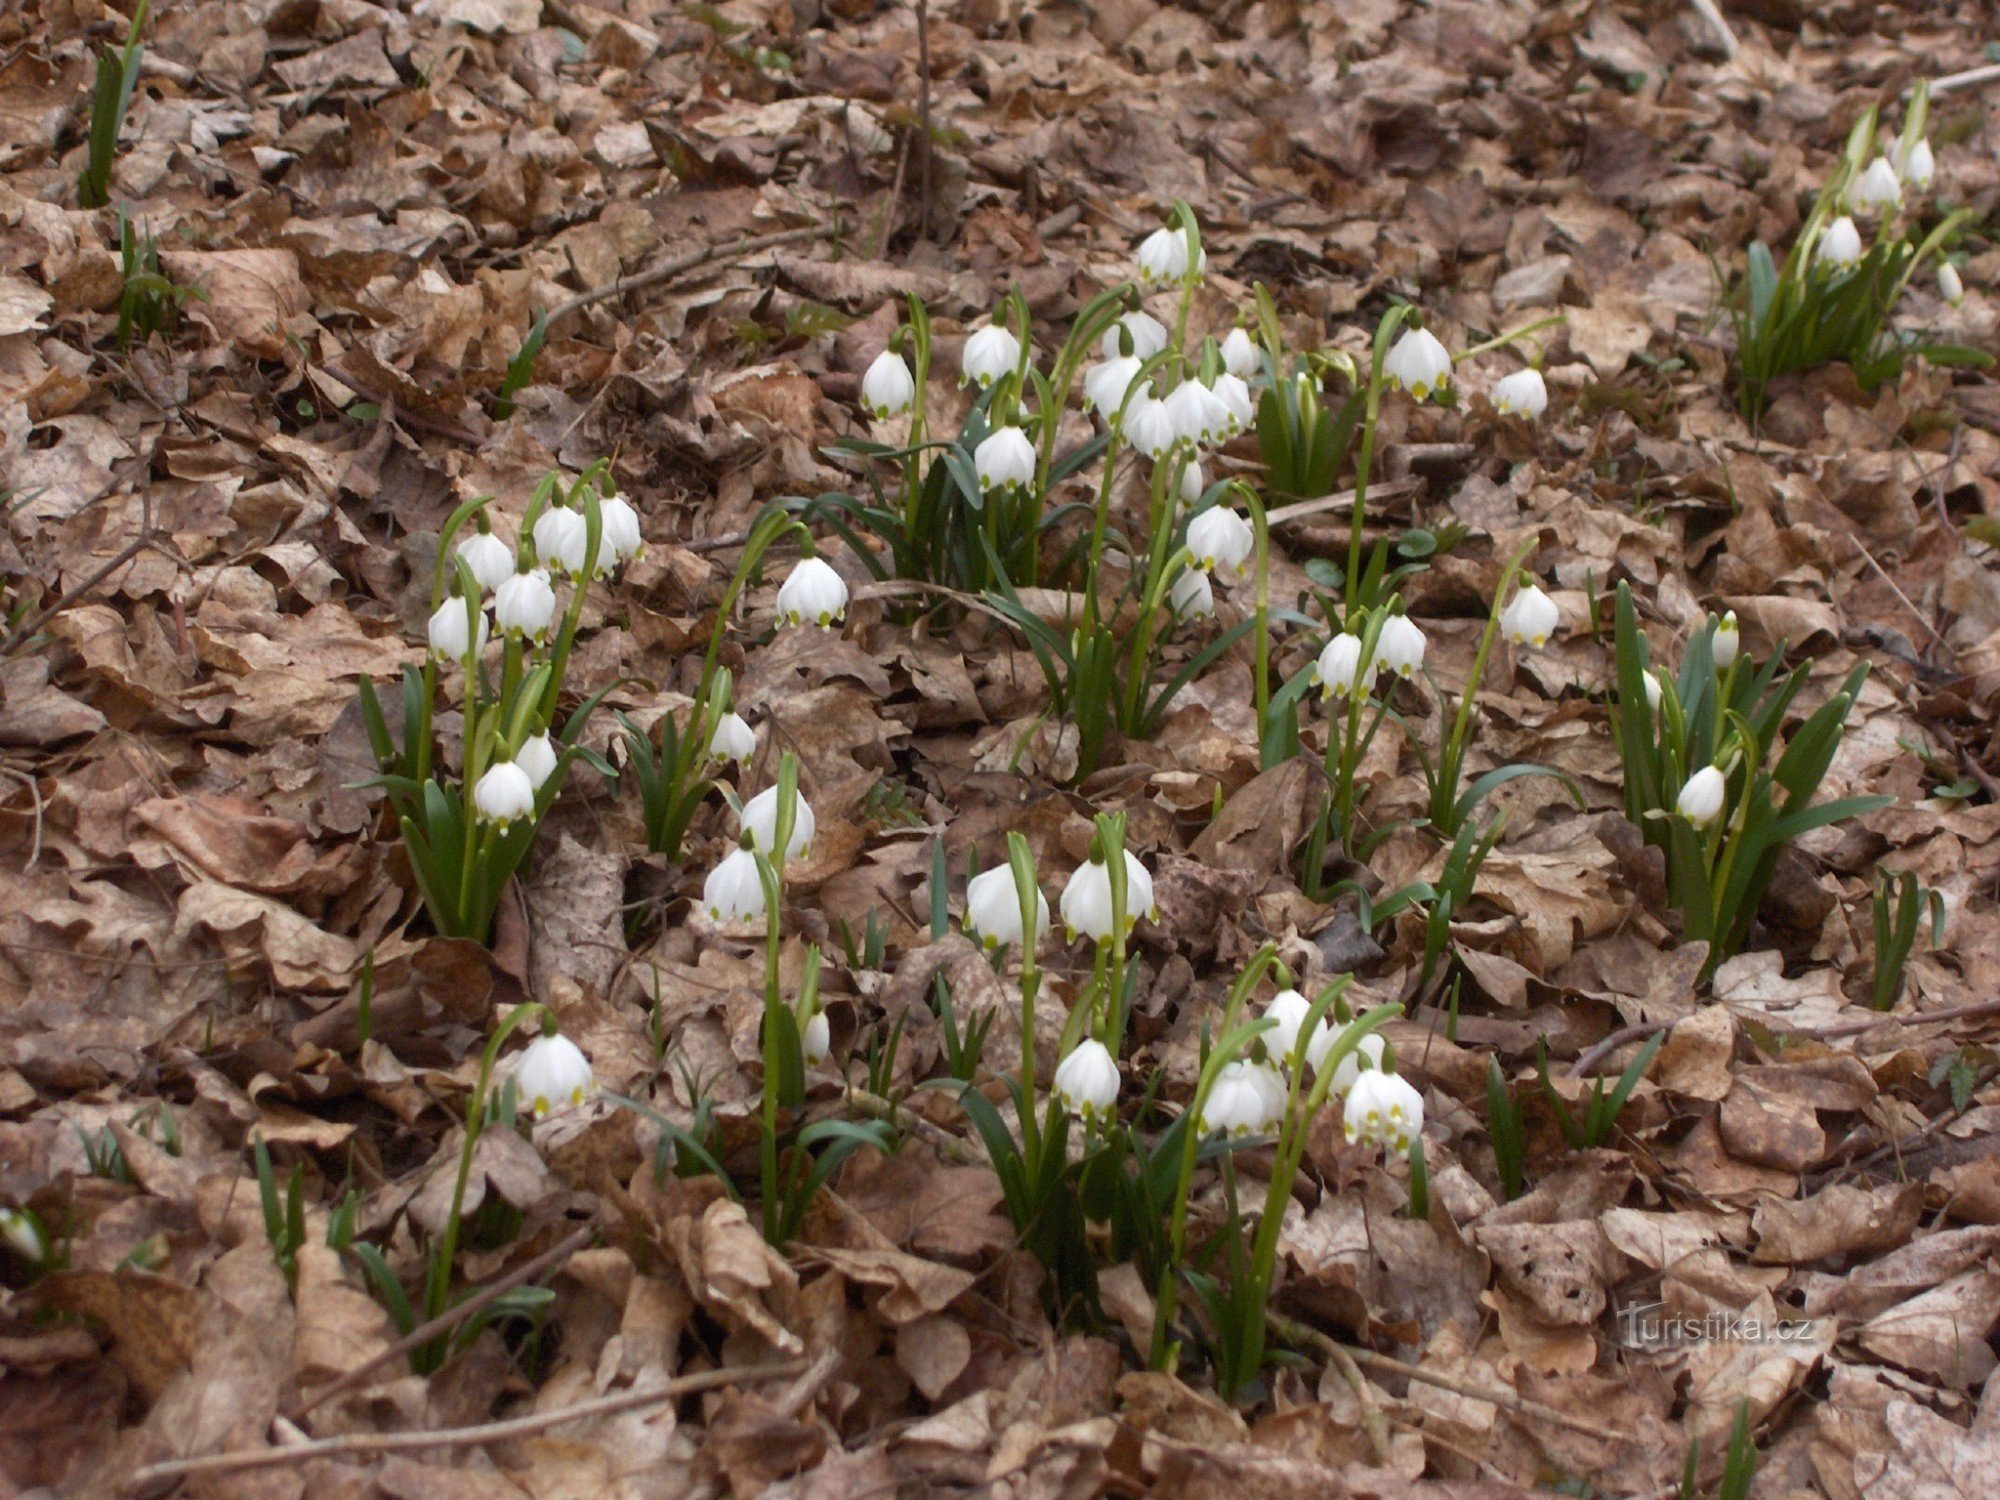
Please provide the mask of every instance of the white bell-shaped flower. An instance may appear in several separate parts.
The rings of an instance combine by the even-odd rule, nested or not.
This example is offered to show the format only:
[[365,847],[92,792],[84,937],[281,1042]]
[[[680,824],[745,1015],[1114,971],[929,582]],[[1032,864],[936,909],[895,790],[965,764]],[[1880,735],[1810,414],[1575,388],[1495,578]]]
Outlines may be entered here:
[[[976,875],[968,883],[966,891],[965,926],[988,951],[1023,942],[1023,933],[1020,895],[1011,866],[1002,864]],[[1035,893],[1035,940],[1038,945],[1041,934],[1049,930],[1050,914],[1045,895],[1038,888]]]
[[1503,636],[1511,643],[1539,649],[1547,643],[1560,622],[1560,611],[1551,598],[1533,582],[1520,588],[1503,611],[1500,622]]
[[1940,263],[1937,275],[1938,293],[1949,305],[1956,307],[1962,304],[1965,292],[1964,284],[1960,272],[1954,264],[1948,260]]
[[1179,573],[1170,587],[1168,597],[1169,608],[1177,619],[1189,620],[1212,616],[1215,609],[1214,593],[1208,572],[1196,567],[1187,567]]
[[1449,351],[1428,329],[1413,328],[1402,333],[1383,359],[1383,374],[1391,385],[1407,391],[1419,401],[1442,391],[1450,384],[1453,362]]
[[1326,1034],[1324,1019],[1315,1023],[1302,1049],[1299,1044],[1301,1030],[1310,1011],[1310,1002],[1298,990],[1286,989],[1274,995],[1263,1015],[1276,1024],[1262,1037],[1270,1052],[1288,1065],[1301,1056],[1310,1060],[1316,1051],[1324,1052],[1321,1043]]
[[1894,167],[1886,156],[1877,156],[1852,184],[1848,193],[1848,206],[1855,212],[1865,216],[1894,212],[1901,205],[1901,183]]
[[1188,448],[1219,440],[1228,415],[1208,387],[1192,377],[1182,382],[1164,399],[1163,406],[1174,427],[1177,441]]
[[1225,369],[1231,374],[1246,381],[1254,377],[1261,370],[1262,362],[1256,343],[1245,329],[1239,326],[1231,330],[1222,341],[1220,351]]
[[814,1013],[802,1026],[800,1035],[802,1056],[805,1064],[815,1066],[826,1061],[830,1055],[830,1025],[826,1013],[822,1010]]
[[912,371],[900,354],[885,348],[871,363],[863,375],[861,386],[861,404],[870,417],[878,421],[890,419],[911,409],[915,394],[915,381]]
[[1372,1069],[1361,1072],[1347,1093],[1343,1114],[1343,1131],[1348,1142],[1378,1143],[1399,1154],[1406,1152],[1423,1128],[1424,1106],[1421,1094],[1401,1076]]
[[582,1106],[596,1095],[598,1086],[589,1059],[575,1043],[559,1034],[539,1036],[522,1051],[514,1075],[518,1099],[540,1120],[552,1112]]
[[34,1218],[28,1213],[10,1208],[0,1208],[0,1243],[4,1243],[13,1253],[31,1265],[41,1266],[47,1260],[48,1250],[46,1239]]
[[1180,434],[1166,404],[1153,396],[1149,384],[1130,397],[1124,411],[1122,430],[1125,441],[1136,451],[1157,462],[1170,455],[1180,441]]
[[637,511],[621,496],[610,496],[600,502],[600,571],[606,563],[614,567],[640,555],[644,548],[643,536]]
[[989,387],[998,379],[1018,369],[1021,353],[1021,343],[1005,325],[989,324],[967,337],[962,354],[962,384],[974,384],[983,389]]
[[1120,1086],[1120,1074],[1116,1060],[1104,1044],[1093,1038],[1082,1041],[1059,1063],[1052,1083],[1052,1094],[1062,1107],[1087,1119],[1109,1117],[1115,1109]]
[[1020,427],[1004,426],[989,433],[974,449],[974,466],[984,493],[1025,492],[1034,486],[1038,456],[1033,444]]
[[1849,269],[1859,264],[1864,257],[1864,247],[1858,230],[1852,218],[1842,214],[1827,225],[1816,244],[1814,257],[1817,262],[1835,270]]
[[[1335,1095],[1346,1094],[1361,1074],[1363,1059],[1371,1066],[1379,1067],[1386,1047],[1381,1036],[1372,1032],[1363,1036],[1352,1051],[1346,1054],[1335,1068],[1328,1090]],[[1330,1028],[1307,1054],[1317,1072],[1339,1038],[1338,1033]]]
[[[749,834],[754,849],[769,856],[775,847],[779,802],[778,788],[773,786],[755,795],[742,806],[741,824],[743,831]],[[786,863],[808,855],[816,831],[816,818],[810,805],[801,793],[794,796],[794,819],[786,855]]]
[[1528,368],[1513,373],[1495,382],[1491,391],[1491,402],[1499,414],[1519,416],[1531,421],[1538,419],[1546,409],[1549,397],[1544,377],[1538,369]]
[[1218,374],[1210,389],[1228,415],[1223,437],[1232,437],[1253,423],[1255,416],[1255,404],[1248,385],[1243,378],[1225,370]]
[[539,640],[547,635],[555,612],[555,598],[549,574],[546,569],[537,568],[516,573],[499,585],[494,594],[493,608],[495,625],[505,633]]
[[476,532],[457,544],[456,555],[465,560],[481,589],[490,592],[512,577],[516,570],[515,550],[490,532]]
[[1196,1126],[1201,1135],[1221,1134],[1236,1137],[1265,1133],[1281,1119],[1288,1099],[1284,1080],[1273,1065],[1240,1057],[1224,1065],[1211,1085]]
[[1647,703],[1650,710],[1658,712],[1662,699],[1663,691],[1659,673],[1649,670],[1643,674],[1642,683]]
[[525,740],[513,759],[527,775],[534,790],[538,793],[558,767],[559,754],[548,733],[544,731]]
[[1141,368],[1141,360],[1135,356],[1122,356],[1108,359],[1092,367],[1084,375],[1082,386],[1086,404],[1107,422],[1115,418],[1124,403],[1127,391]]
[[1187,532],[1187,546],[1194,566],[1206,571],[1225,569],[1240,576],[1245,570],[1254,551],[1255,534],[1249,523],[1229,506],[1215,505],[1199,513],[1190,521]]
[[503,828],[518,819],[531,816],[535,808],[536,793],[531,778],[521,766],[512,762],[500,762],[491,766],[483,773],[474,789],[474,800],[479,819]]
[[848,587],[837,572],[822,559],[812,556],[799,560],[779,589],[775,602],[780,624],[795,625],[808,622],[827,629],[843,620],[849,599]]
[[1736,614],[1733,610],[1726,612],[1715,628],[1711,647],[1714,664],[1718,670],[1725,671],[1734,664],[1740,653],[1740,632]]
[[1201,251],[1195,264],[1190,269],[1188,237],[1180,226],[1168,226],[1156,230],[1142,241],[1135,255],[1140,279],[1143,283],[1154,284],[1178,282],[1204,274],[1207,259],[1205,250]]
[[1902,158],[1898,168],[1902,182],[1920,191],[1927,190],[1933,181],[1935,170],[1935,160],[1933,151],[1928,140],[1919,138]]
[[472,644],[469,616],[477,621],[477,643],[472,653],[483,652],[489,633],[488,620],[483,610],[468,611],[466,599],[449,596],[429,618],[427,629],[428,644],[433,657],[447,661],[463,660]]
[[747,765],[757,749],[756,731],[740,715],[732,711],[721,715],[710,738],[708,753],[711,758],[718,761],[733,761],[740,765]]
[[[1073,939],[1080,933],[1098,942],[1110,941],[1113,928],[1113,904],[1110,874],[1105,863],[1089,859],[1073,873],[1060,899],[1059,906],[1068,938]],[[1125,930],[1129,933],[1139,917],[1157,918],[1152,879],[1137,857],[1125,849],[1126,887]]]
[[1712,825],[1722,813],[1726,798],[1726,779],[1720,768],[1710,765],[1700,769],[1684,783],[1676,799],[1676,810],[1696,828],[1705,829]]
[[543,511],[534,524],[532,535],[538,561],[551,571],[576,576],[583,571],[587,541],[587,522],[582,514],[567,507],[552,505]]
[[1182,504],[1192,505],[1198,502],[1206,492],[1207,486],[1206,476],[1201,463],[1190,458],[1182,468],[1178,491]]
[[1142,362],[1165,350],[1168,339],[1168,330],[1159,320],[1142,310],[1136,310],[1125,314],[1106,331],[1100,343],[1100,350],[1107,362],[1124,355],[1124,338],[1129,334],[1132,355]]
[[761,920],[766,912],[766,893],[758,870],[756,857],[750,850],[739,847],[731,851],[708,875],[703,887],[702,907],[711,921],[718,923],[752,922]]
[[1377,639],[1377,666],[1379,670],[1386,670],[1408,680],[1423,665],[1428,642],[1421,628],[1405,615],[1395,614],[1384,620]]
[[1364,668],[1362,657],[1363,640],[1350,632],[1341,632],[1332,637],[1322,650],[1313,669],[1313,681],[1320,687],[1323,697],[1347,696],[1372,685],[1374,663]]

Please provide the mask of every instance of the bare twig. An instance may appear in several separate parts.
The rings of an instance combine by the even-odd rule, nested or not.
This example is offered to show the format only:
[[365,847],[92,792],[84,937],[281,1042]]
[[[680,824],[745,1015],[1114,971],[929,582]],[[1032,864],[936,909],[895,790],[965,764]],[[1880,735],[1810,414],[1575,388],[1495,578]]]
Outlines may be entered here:
[[113,474],[101,493],[108,494],[130,476],[140,474],[141,523],[139,535],[80,583],[65,591],[52,602],[12,630],[0,645],[0,656],[10,655],[22,644],[33,639],[43,626],[59,614],[90,594],[144,550],[154,545],[155,533],[150,487],[144,476],[158,448],[156,443],[153,450],[130,461]]
[[1586,1077],[1607,1057],[1619,1048],[1632,1042],[1645,1040],[1669,1027],[1673,1022],[1663,1020],[1636,1024],[1616,1030],[1583,1052],[1572,1065],[1569,1071],[1571,1077]]
[[724,243],[714,243],[675,257],[659,265],[582,293],[556,305],[548,311],[547,324],[552,327],[570,314],[599,302],[666,281],[718,258],[743,256],[789,244],[839,236],[838,219],[831,225],[800,228]]
[[1707,24],[1726,57],[1733,60],[1740,49],[1740,44],[1721,12],[1716,0],[1691,0],[1694,8]]
[[2000,64],[1990,64],[1944,76],[1930,82],[1930,93],[1934,95],[1976,86],[2000,79]]
[[1844,1022],[1815,1029],[1814,1034],[1823,1038],[1861,1034],[1891,1024],[1913,1026],[1979,1018],[2000,1014],[2000,1000],[1988,1000],[1921,1014],[1901,1015],[1891,1012],[1874,1012],[1868,1018]]
[[808,1370],[808,1361],[800,1360],[707,1371],[675,1379],[655,1389],[621,1393],[527,1416],[466,1427],[435,1430],[353,1434],[288,1446],[209,1455],[165,1461],[140,1468],[129,1479],[126,1490],[133,1493],[162,1480],[304,1463],[321,1457],[456,1448],[528,1436],[575,1421],[666,1403],[690,1395],[734,1385],[797,1376]]

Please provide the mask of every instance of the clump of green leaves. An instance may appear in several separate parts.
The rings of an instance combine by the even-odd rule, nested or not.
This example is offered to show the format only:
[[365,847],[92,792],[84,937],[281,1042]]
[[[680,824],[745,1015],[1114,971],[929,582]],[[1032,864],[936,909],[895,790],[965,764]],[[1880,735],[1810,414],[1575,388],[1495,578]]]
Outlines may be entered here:
[[1877,869],[1872,901],[1872,919],[1874,942],[1874,970],[1871,982],[1870,1004],[1880,1012],[1893,1008],[1902,991],[1904,971],[1928,910],[1932,947],[1942,943],[1946,910],[1941,892],[1923,886],[1914,872],[1895,872]]
[[157,238],[136,228],[122,211],[119,215],[122,271],[124,278],[116,336],[121,348],[136,340],[143,343],[158,333],[170,333],[177,327],[183,305],[190,300],[207,300],[206,293],[199,287],[177,283],[160,271]]
[[141,0],[135,9],[123,49],[106,48],[99,56],[95,86],[93,91],[86,164],[76,180],[79,207],[93,210],[109,203],[118,137],[138,79],[143,50],[139,37],[149,15],[150,0]]

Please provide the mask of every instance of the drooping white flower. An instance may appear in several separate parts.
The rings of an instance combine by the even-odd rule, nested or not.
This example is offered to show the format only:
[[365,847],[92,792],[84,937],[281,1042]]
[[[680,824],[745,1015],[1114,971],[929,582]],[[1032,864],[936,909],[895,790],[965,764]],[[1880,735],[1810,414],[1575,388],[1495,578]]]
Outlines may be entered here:
[[1372,1069],[1361,1072],[1348,1092],[1343,1112],[1343,1131],[1348,1142],[1378,1143],[1399,1154],[1404,1153],[1423,1128],[1424,1106],[1421,1094],[1401,1076]]
[[886,420],[908,411],[914,402],[915,380],[909,366],[898,352],[885,348],[871,363],[865,372],[861,384],[861,405],[874,420]]
[[29,1264],[38,1266],[46,1262],[48,1251],[46,1240],[33,1217],[28,1213],[10,1208],[0,1209],[0,1242]]
[[1828,224],[1818,240],[1814,253],[1816,261],[1836,270],[1848,269],[1859,264],[1863,258],[1864,251],[1859,232],[1851,217],[1842,215]]
[[[458,661],[466,656],[471,642],[467,600],[457,597],[447,597],[429,619],[427,629],[428,644],[433,656],[441,660]],[[483,610],[470,612],[477,621],[477,646],[474,653],[483,652],[489,633],[488,620]]]
[[1108,362],[1124,355],[1124,336],[1129,333],[1132,356],[1143,362],[1164,350],[1168,340],[1168,329],[1158,320],[1142,310],[1136,310],[1125,314],[1105,332],[1100,344],[1101,353]]
[[610,496],[600,502],[600,568],[607,562],[611,568],[639,555],[644,549],[643,535],[637,511],[621,496]]
[[[965,925],[987,951],[1022,942],[1023,934],[1020,894],[1010,865],[1002,864],[976,875],[968,883],[966,892]],[[1050,923],[1049,907],[1045,896],[1038,888],[1035,892],[1035,940],[1037,944]]]
[[548,733],[544,731],[525,740],[513,760],[527,775],[533,789],[538,792],[558,767],[559,755]]
[[1052,1084],[1052,1093],[1062,1107],[1087,1119],[1109,1116],[1115,1108],[1120,1086],[1120,1074],[1116,1060],[1103,1043],[1091,1038],[1080,1042],[1058,1065]]
[[1405,390],[1419,400],[1442,391],[1449,385],[1452,372],[1452,358],[1445,346],[1427,329],[1413,328],[1401,334],[1384,358],[1382,372],[1392,386]]
[[1180,434],[1164,402],[1154,398],[1148,383],[1130,397],[1124,411],[1121,430],[1126,443],[1136,451],[1157,462],[1171,454],[1180,440]]
[[1197,567],[1188,567],[1178,574],[1169,589],[1168,604],[1176,618],[1186,620],[1208,617],[1214,613],[1215,603],[1213,589],[1208,573]]
[[495,625],[508,635],[517,634],[536,640],[546,636],[554,615],[555,599],[549,573],[544,569],[537,568],[518,572],[500,584],[495,591],[493,607]]
[[1897,169],[1903,182],[1921,191],[1929,189],[1935,173],[1934,155],[1928,139],[1919,138],[1902,158]]
[[1965,290],[1961,275],[1956,266],[1948,260],[1940,263],[1937,275],[1939,294],[1950,305],[1956,307],[1962,304]]
[[[1335,1068],[1328,1090],[1337,1095],[1348,1092],[1362,1073],[1362,1059],[1379,1068],[1386,1046],[1380,1035],[1371,1032],[1365,1035]],[[1338,1037],[1336,1032],[1329,1030],[1309,1057],[1316,1071],[1331,1052]]]
[[561,1109],[579,1107],[597,1094],[597,1082],[588,1058],[575,1043],[559,1034],[538,1036],[522,1053],[514,1075],[519,1100],[539,1119]]
[[[750,835],[753,848],[769,856],[775,847],[779,803],[778,788],[773,786],[755,795],[742,806],[741,828]],[[786,853],[787,863],[808,855],[816,830],[816,816],[803,794],[795,794],[793,826]]]
[[1422,630],[1404,614],[1390,615],[1384,622],[1377,638],[1377,667],[1406,679],[1412,677],[1423,663],[1427,647],[1427,640]]
[[1560,611],[1551,598],[1533,582],[1520,588],[1501,614],[1501,630],[1506,639],[1514,644],[1539,648],[1545,645],[1560,622]]
[[[1092,859],[1077,867],[1066,886],[1058,904],[1068,937],[1072,940],[1080,933],[1102,943],[1112,937],[1113,907],[1110,873],[1105,863]],[[1126,887],[1125,929],[1128,934],[1140,916],[1156,918],[1152,878],[1137,857],[1125,849]]]
[[532,535],[538,561],[552,571],[575,576],[583,571],[587,541],[587,522],[582,514],[565,506],[552,506],[543,511],[534,524]]
[[1335,635],[1322,650],[1313,669],[1313,680],[1321,689],[1323,697],[1346,696],[1364,688],[1372,681],[1374,664],[1370,663],[1366,671],[1362,665],[1362,638],[1348,632],[1342,632]]
[[1227,414],[1223,437],[1232,437],[1254,422],[1255,406],[1248,384],[1243,378],[1225,370],[1217,375],[1210,389],[1213,395]]
[[1497,412],[1503,415],[1517,415],[1532,421],[1538,419],[1546,409],[1549,397],[1544,377],[1538,369],[1528,368],[1513,373],[1495,382],[1491,392],[1491,401]]
[[1197,503],[1206,492],[1207,482],[1202,466],[1198,461],[1190,459],[1182,468],[1179,484],[1179,497],[1182,503],[1190,505]]
[[1197,1128],[1204,1136],[1218,1133],[1234,1137],[1265,1133],[1282,1117],[1288,1096],[1283,1078],[1273,1065],[1239,1057],[1223,1066],[1216,1077],[1203,1104]]
[[1848,207],[1864,216],[1893,212],[1901,204],[1901,184],[1895,169],[1886,156],[1877,156],[1852,184],[1848,193]]
[[766,895],[753,852],[739,847],[731,851],[710,873],[704,883],[702,906],[711,921],[718,923],[750,922],[762,919],[766,911]]
[[1725,671],[1734,664],[1740,653],[1740,634],[1736,613],[1732,610],[1727,612],[1716,626],[1712,640],[1712,656],[1716,669]]
[[801,1050],[804,1062],[809,1065],[817,1065],[826,1061],[830,1054],[830,1025],[826,1013],[822,1010],[816,1012],[806,1021],[801,1029]]
[[1231,330],[1221,343],[1220,350],[1225,369],[1231,374],[1247,381],[1259,372],[1262,363],[1256,343],[1245,329],[1239,326]]
[[1024,491],[1034,485],[1038,457],[1034,446],[1022,429],[1014,426],[1005,426],[990,432],[974,449],[974,466],[984,493]]
[[830,565],[815,555],[799,560],[779,590],[775,601],[780,624],[793,625],[809,622],[827,629],[842,620],[849,600],[848,586]]
[[1643,674],[1643,688],[1649,709],[1658,712],[1662,700],[1663,690],[1659,674],[1650,670]]
[[516,568],[514,549],[490,532],[476,532],[458,543],[456,555],[464,559],[481,589],[490,592],[515,574]]
[[1200,512],[1188,525],[1187,544],[1194,566],[1206,571],[1226,569],[1239,575],[1243,574],[1254,551],[1255,534],[1249,523],[1229,506],[1217,505]]
[[1676,810],[1698,829],[1705,829],[1714,823],[1721,814],[1726,798],[1726,779],[1720,768],[1710,765],[1700,769],[1684,783],[1676,799]]
[[[1190,278],[1188,239],[1184,229],[1176,225],[1161,228],[1146,237],[1138,247],[1135,257],[1141,282],[1148,284],[1178,282]],[[1204,249],[1192,269],[1192,275],[1197,278],[1204,272],[1207,258]]]
[[1003,376],[1018,368],[1022,348],[1014,334],[1005,325],[989,324],[970,335],[964,345],[962,356],[963,384],[970,383],[985,389]]
[[1117,416],[1130,386],[1140,370],[1142,362],[1135,356],[1121,356],[1106,360],[1090,368],[1084,375],[1082,386],[1086,405],[1108,422]]
[[1228,419],[1228,413],[1210,389],[1198,380],[1190,378],[1181,382],[1164,400],[1162,404],[1174,427],[1178,442],[1190,448],[1219,440]]
[[1310,1011],[1310,1002],[1298,990],[1286,989],[1275,995],[1266,1007],[1264,1017],[1276,1023],[1263,1037],[1272,1054],[1288,1064],[1298,1057],[1311,1058],[1317,1050],[1323,1054],[1322,1042],[1326,1032],[1324,1020],[1315,1023],[1302,1049],[1299,1044],[1300,1032]]
[[720,761],[734,761],[740,765],[747,765],[756,750],[757,742],[755,730],[740,715],[732,711],[720,716],[711,736],[708,751],[711,758]]
[[535,803],[535,788],[530,777],[522,767],[512,762],[500,762],[491,766],[483,773],[474,789],[474,801],[479,817],[502,828],[517,819],[532,815]]

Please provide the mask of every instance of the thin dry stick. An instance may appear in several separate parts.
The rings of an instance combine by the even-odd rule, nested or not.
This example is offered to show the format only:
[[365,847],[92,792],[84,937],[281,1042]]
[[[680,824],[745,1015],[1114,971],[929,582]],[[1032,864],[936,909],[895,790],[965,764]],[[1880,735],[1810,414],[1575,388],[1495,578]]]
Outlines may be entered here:
[[1361,1406],[1363,1423],[1379,1465],[1386,1467],[1392,1462],[1392,1452],[1387,1427],[1373,1388],[1369,1385],[1347,1350],[1329,1337],[1321,1348],[1353,1390]]
[[134,474],[140,475],[141,523],[139,534],[118,553],[75,586],[65,591],[52,602],[12,630],[0,645],[0,655],[10,654],[20,645],[32,639],[49,620],[91,593],[156,540],[149,481],[143,476],[157,450],[157,443],[154,450],[130,461],[113,474],[102,493],[108,493]]
[[1693,6],[1708,25],[1725,55],[1733,60],[1740,49],[1740,44],[1721,12],[1715,0],[1692,0]]
[[1983,84],[2000,78],[2000,64],[1990,64],[1945,76],[1933,81],[1930,86],[1930,92],[1934,95]]
[[579,1229],[548,1250],[426,1322],[303,1401],[290,1415],[295,1422],[337,1394],[357,1387],[378,1370],[451,1329],[516,1287],[520,1286],[583,1247],[594,1237],[593,1229]]
[[137,1470],[128,1482],[128,1492],[136,1492],[161,1480],[294,1464],[338,1455],[420,1451],[470,1446],[532,1435],[574,1421],[624,1412],[731,1385],[797,1376],[809,1368],[806,1359],[702,1372],[673,1380],[653,1390],[624,1392],[541,1413],[467,1427],[426,1431],[353,1434],[283,1447],[207,1455],[152,1464]]
[[587,291],[558,304],[547,313],[547,324],[552,327],[570,314],[599,302],[663,282],[725,255],[742,256],[781,246],[824,237],[838,237],[839,225],[837,218],[831,226],[812,226],[753,237],[728,243],[717,242],[673,258],[659,265]]
[[1816,1029],[1815,1034],[1821,1037],[1837,1037],[1860,1034],[1891,1024],[1912,1026],[1979,1018],[2000,1013],[2000,1000],[1989,1000],[1917,1015],[1900,1015],[1890,1012],[1878,1012],[1866,1019],[1843,1022]]

